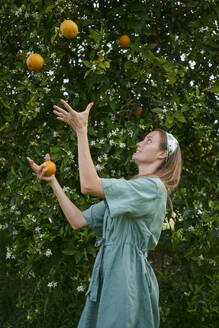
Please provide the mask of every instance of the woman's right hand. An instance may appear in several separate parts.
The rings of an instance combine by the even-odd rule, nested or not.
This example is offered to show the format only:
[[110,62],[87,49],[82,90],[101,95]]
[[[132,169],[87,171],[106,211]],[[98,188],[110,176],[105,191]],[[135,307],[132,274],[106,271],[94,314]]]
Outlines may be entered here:
[[[47,165],[43,164],[42,164],[38,166],[31,158],[27,157],[27,159],[29,162],[29,163],[33,170],[36,174],[38,178],[38,179],[43,180],[50,182],[53,182],[51,181],[55,180],[55,174],[51,175],[50,177],[46,177],[45,174],[47,170],[48,169],[41,170]],[[48,154],[47,153],[45,157],[46,161],[50,161],[50,155]]]

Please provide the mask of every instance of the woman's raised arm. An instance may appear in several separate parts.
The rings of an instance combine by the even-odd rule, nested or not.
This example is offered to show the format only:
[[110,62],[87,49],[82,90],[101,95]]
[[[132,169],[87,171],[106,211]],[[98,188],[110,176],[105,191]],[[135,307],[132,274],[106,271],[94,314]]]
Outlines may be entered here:
[[82,194],[88,194],[104,198],[104,191],[102,185],[101,180],[98,175],[92,159],[91,157],[88,140],[87,133],[88,118],[90,110],[94,103],[89,103],[85,111],[79,113],[74,110],[63,100],[61,100],[62,104],[66,107],[66,111],[56,105],[52,106],[56,109],[52,112],[57,115],[57,119],[65,122],[71,126],[75,131],[77,135],[78,145],[78,158],[80,178],[81,190]]

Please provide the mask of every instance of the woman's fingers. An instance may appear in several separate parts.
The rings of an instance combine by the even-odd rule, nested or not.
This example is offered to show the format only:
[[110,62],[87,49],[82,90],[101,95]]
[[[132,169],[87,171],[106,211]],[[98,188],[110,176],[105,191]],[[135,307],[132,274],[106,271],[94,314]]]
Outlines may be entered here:
[[37,173],[39,168],[39,167],[31,158],[27,157],[27,159],[29,162],[31,166],[35,173]]
[[56,112],[57,114],[61,114],[66,115],[67,113],[65,110],[58,106],[54,105],[53,108],[57,109],[52,112]]
[[48,168],[42,169],[46,166],[42,164],[40,167],[41,167],[41,168],[38,174],[38,178],[40,179],[44,178],[44,176],[47,170],[47,169]]
[[[52,111],[58,116],[57,118],[65,120],[66,115],[68,115],[68,114],[65,110],[58,106],[55,105],[52,107],[56,110]],[[61,100],[61,101],[70,114],[75,115],[79,114],[79,113],[72,109],[68,103],[62,99]],[[93,102],[92,102],[88,104],[85,110],[86,111],[89,113],[90,110],[94,104]]]
[[[38,178],[38,179],[42,180],[51,181],[54,177],[54,175],[50,176],[51,177],[47,177],[45,176],[47,169],[48,168],[42,169],[47,166],[46,165],[45,163],[44,163],[38,166],[31,158],[27,157],[27,159],[29,162],[33,170],[36,174]],[[50,155],[48,154],[47,153],[45,157],[46,161],[50,160]]]
[[93,102],[92,102],[87,105],[89,106],[87,106],[85,111],[88,111],[88,114],[90,110],[94,104]]
[[62,102],[65,107],[70,113],[75,114],[76,113],[77,115],[77,112],[71,108],[69,104],[65,101],[63,99],[59,100]]
[[50,161],[50,155],[47,153],[45,157],[46,161]]

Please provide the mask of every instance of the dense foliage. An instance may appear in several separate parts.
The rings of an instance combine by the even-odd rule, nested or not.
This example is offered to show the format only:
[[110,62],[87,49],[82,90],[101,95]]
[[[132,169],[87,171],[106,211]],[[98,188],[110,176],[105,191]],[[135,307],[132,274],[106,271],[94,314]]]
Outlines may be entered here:
[[[219,30],[218,26],[219,8],[215,0],[196,1],[192,0],[150,0],[98,1],[34,0],[30,1],[6,0],[1,3],[0,14],[3,19],[1,24],[0,99],[0,168],[1,172],[0,197],[0,322],[1,328],[18,327],[52,327],[63,328],[76,327],[85,301],[84,292],[87,288],[96,252],[94,245],[95,235],[88,229],[73,231],[65,218],[51,189],[46,183],[37,181],[25,157],[32,157],[38,163],[42,163],[46,153],[50,153],[51,158],[57,165],[57,178],[71,200],[83,211],[99,199],[81,194],[77,158],[77,142],[75,132],[54,117],[52,105],[60,105],[60,98],[64,98],[78,111],[84,110],[89,101],[94,101],[95,105],[91,110],[89,124],[89,139],[92,156],[100,177],[122,177],[129,178],[137,173],[137,166],[130,160],[137,143],[148,132],[159,127],[172,133],[179,139],[183,158],[183,171],[180,185],[171,195],[174,207],[174,215],[168,211],[159,245],[149,256],[159,281],[160,293],[161,327],[175,328],[181,327],[216,328],[218,312],[218,275],[215,268],[218,255],[217,231],[218,215],[216,164],[218,125],[217,119],[219,91],[218,69],[219,59]],[[79,26],[79,35],[73,39],[65,39],[59,32],[60,23],[66,19],[73,19]],[[27,69],[26,60],[30,53],[39,53],[46,61],[40,72],[32,72]],[[132,39],[129,49],[121,49],[117,39],[125,33]],[[142,113],[136,114],[138,107],[142,107]]]

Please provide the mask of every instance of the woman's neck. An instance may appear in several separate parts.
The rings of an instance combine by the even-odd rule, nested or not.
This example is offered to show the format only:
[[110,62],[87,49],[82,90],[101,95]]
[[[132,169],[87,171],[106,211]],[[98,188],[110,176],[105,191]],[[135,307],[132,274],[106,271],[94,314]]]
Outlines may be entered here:
[[151,175],[155,174],[156,170],[155,166],[154,168],[154,163],[153,165],[141,166],[139,166],[138,170],[138,174],[141,175]]

